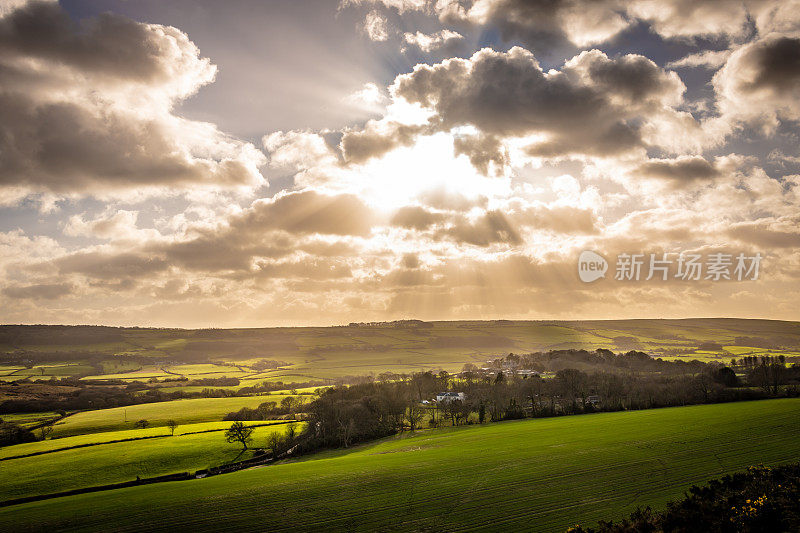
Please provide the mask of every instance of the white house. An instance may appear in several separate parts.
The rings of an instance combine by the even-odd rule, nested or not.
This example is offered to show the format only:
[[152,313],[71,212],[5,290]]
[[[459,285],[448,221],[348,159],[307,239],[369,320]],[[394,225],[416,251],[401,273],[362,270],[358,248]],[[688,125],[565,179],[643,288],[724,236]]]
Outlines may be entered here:
[[463,401],[465,400],[465,394],[461,392],[455,393],[457,392],[445,392],[437,394],[436,401],[440,403],[444,403],[456,400]]

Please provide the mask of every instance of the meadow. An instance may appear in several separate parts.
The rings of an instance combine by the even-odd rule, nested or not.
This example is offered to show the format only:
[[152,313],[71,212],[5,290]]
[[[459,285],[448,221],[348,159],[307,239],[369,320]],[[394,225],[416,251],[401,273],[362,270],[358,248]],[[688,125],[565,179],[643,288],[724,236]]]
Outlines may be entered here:
[[181,426],[198,422],[221,421],[226,414],[237,411],[243,407],[254,408],[264,402],[271,401],[278,402],[287,395],[267,395],[237,397],[188,399],[135,405],[123,407],[85,411],[70,416],[55,424],[51,437],[66,437],[76,435],[132,429],[138,420],[147,420],[151,428],[165,427],[168,420],[174,420]]
[[[231,422],[213,422],[180,426],[173,437],[166,428],[120,431],[50,440],[18,445],[0,449],[0,469],[3,479],[0,489],[0,501],[36,495],[47,494],[93,486],[122,482],[174,473],[191,472],[251,458],[253,452],[249,450],[243,453],[241,443],[226,443],[223,432]],[[253,431],[253,446],[265,447],[270,433],[286,431],[287,423],[273,421],[251,423],[258,426]],[[10,456],[49,452],[34,456],[14,458]],[[125,442],[110,442],[142,437],[155,437]],[[67,448],[86,444],[94,445],[73,449]]]
[[598,520],[624,516],[639,505],[663,506],[667,501],[680,497],[689,486],[757,463],[776,464],[800,460],[800,398],[708,405],[516,421],[430,430],[394,437],[344,450],[328,451],[287,462],[199,480],[173,482],[62,498],[0,509],[0,530],[101,530],[112,524],[115,531],[170,530],[216,531],[224,529],[287,531],[498,530],[562,531],[578,522],[589,526]]

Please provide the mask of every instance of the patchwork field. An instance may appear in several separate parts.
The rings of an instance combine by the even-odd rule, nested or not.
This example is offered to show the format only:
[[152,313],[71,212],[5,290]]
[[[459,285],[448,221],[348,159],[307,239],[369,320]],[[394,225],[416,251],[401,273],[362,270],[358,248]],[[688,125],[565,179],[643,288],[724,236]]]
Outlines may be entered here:
[[561,531],[578,522],[585,524],[626,514],[639,505],[659,506],[682,495],[689,486],[757,463],[774,464],[800,460],[800,398],[530,420],[424,431],[346,450],[317,454],[301,460],[204,479],[130,488],[20,505],[0,510],[0,530],[99,530],[112,525],[116,531],[169,530],[267,529],[274,531],[347,530],[355,531],[402,530],[460,531],[485,528],[514,530]]
[[[171,391],[185,385],[198,392],[209,385],[192,385],[191,380],[226,377],[239,378],[240,385],[219,388],[239,388],[265,382],[302,383],[312,381],[329,382],[346,376],[431,370],[458,371],[467,362],[480,364],[499,355],[571,348],[595,349],[604,348],[618,352],[636,349],[663,358],[727,362],[744,356],[775,355],[800,358],[800,322],[733,319],[687,319],[681,320],[537,321],[403,322],[326,327],[211,330],[197,330],[48,326],[0,326],[0,358],[38,360],[46,356],[48,363],[35,363],[29,368],[10,362],[0,368],[0,382],[76,375],[88,380],[111,379],[127,382],[184,378],[190,382],[165,383]],[[261,369],[256,362],[268,360],[277,366]]]

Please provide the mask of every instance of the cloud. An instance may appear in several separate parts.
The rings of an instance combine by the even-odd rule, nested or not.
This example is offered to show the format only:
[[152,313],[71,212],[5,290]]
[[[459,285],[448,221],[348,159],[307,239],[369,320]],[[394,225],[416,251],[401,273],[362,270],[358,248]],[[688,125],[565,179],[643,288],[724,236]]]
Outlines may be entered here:
[[363,27],[363,30],[370,39],[378,42],[387,41],[389,36],[389,25],[387,19],[374,9],[366,15]]
[[172,113],[174,106],[214,79],[216,70],[184,33],[172,27],[139,23],[116,15],[105,14],[77,25],[56,2],[31,2],[8,13],[0,21],[0,71],[5,79],[0,92],[0,187],[85,195],[152,189],[203,187],[220,189],[256,186],[265,182],[258,169],[266,160],[254,146],[221,133],[214,125],[184,119]]
[[560,0],[544,2],[532,2],[524,0],[476,0],[468,10],[461,11],[454,7],[454,2],[442,2],[438,4],[439,16],[446,21],[464,19],[474,24],[492,27],[499,29],[505,41],[520,40],[540,54],[556,49],[569,49],[575,47],[582,47],[606,41],[629,26],[629,22],[624,18],[619,1],[613,0],[582,1],[570,0]]
[[14,299],[31,299],[36,300],[40,299],[51,300],[58,299],[72,293],[74,289],[71,285],[56,283],[51,284],[39,284],[19,286],[12,286],[4,288],[2,292],[4,295]]
[[523,240],[519,233],[511,224],[504,214],[498,211],[488,211],[473,220],[466,217],[456,217],[454,223],[436,231],[435,238],[445,238],[450,239],[460,244],[469,244],[482,247],[486,247],[495,244],[502,244],[514,246],[522,244]]
[[169,263],[194,271],[240,271],[253,273],[261,269],[275,273],[276,261],[301,252],[305,255],[334,257],[339,255],[348,256],[356,252],[347,243],[309,240],[316,235],[335,237],[368,236],[375,222],[376,216],[360,199],[352,195],[326,195],[310,190],[279,195],[272,199],[255,201],[249,208],[232,215],[217,227],[192,229],[186,237],[170,241],[154,241],[146,244],[145,251],[151,255],[165,258]]
[[348,194],[334,195],[322,194],[312,190],[293,193],[281,194],[272,200],[260,200],[255,202],[252,207],[230,223],[234,230],[251,229],[276,229],[295,234],[363,235],[368,235],[375,217],[374,213],[357,196]]
[[649,159],[638,166],[631,174],[645,178],[655,178],[668,181],[678,186],[699,181],[707,181],[719,176],[721,172],[719,168],[701,156],[681,156],[675,159]]
[[531,156],[554,157],[576,154],[608,156],[645,148],[640,124],[658,120],[663,122],[681,120],[682,116],[673,107],[680,104],[685,87],[676,73],[665,71],[644,56],[628,55],[613,59],[596,50],[582,53],[568,61],[560,71],[544,72],[532,53],[517,46],[505,53],[483,48],[469,59],[449,59],[436,65],[417,65],[412,73],[398,76],[391,89],[394,95],[434,111],[431,125],[443,130],[466,125],[473,126],[485,134],[506,137],[537,137],[527,148]]
[[[747,3],[740,0],[717,0],[710,2],[700,2],[692,0],[670,0],[654,2],[649,0],[634,0],[627,4],[627,14],[636,19],[648,22],[653,31],[664,38],[687,38],[723,36],[730,38],[746,35],[748,31],[749,16]],[[750,5],[759,5],[761,1],[749,1]]]
[[427,53],[443,48],[452,48],[455,44],[463,41],[464,37],[456,31],[445,29],[431,34],[425,34],[418,31],[415,33],[406,32],[403,36],[403,40],[406,45],[415,47],[421,51]]
[[761,249],[780,248],[800,248],[800,232],[798,228],[800,224],[800,216],[788,216],[786,217],[761,219],[733,224],[727,232],[733,238],[746,243],[757,246]]
[[454,139],[454,153],[457,155],[462,154],[467,155],[473,166],[484,175],[488,175],[493,174],[497,176],[503,175],[506,168],[510,164],[510,159],[507,147],[497,137],[490,135],[482,135],[457,135]]
[[168,270],[169,265],[163,258],[137,252],[129,252],[115,253],[111,251],[82,251],[73,254],[64,256],[53,261],[59,273],[64,274],[80,274],[90,278],[109,281],[142,278]]
[[343,155],[347,162],[358,164],[363,163],[375,157],[379,157],[400,146],[411,146],[415,142],[417,135],[430,131],[429,127],[422,125],[404,124],[392,121],[374,121],[369,121],[362,129],[349,130],[344,133],[340,144]]
[[391,224],[409,229],[424,230],[435,224],[443,222],[447,217],[443,214],[430,211],[418,206],[407,206],[399,209],[391,218]]
[[539,230],[543,230],[559,234],[582,234],[587,235],[599,233],[598,222],[593,210],[570,206],[532,206],[523,210],[513,218],[517,224]]
[[714,88],[717,95],[717,104],[723,117],[734,123],[739,122],[759,127],[766,133],[773,132],[781,120],[800,121],[800,101],[797,97],[800,86],[800,37],[772,33],[762,38],[746,44],[734,51],[723,68],[716,73],[713,79]]
[[705,68],[711,70],[715,70],[725,64],[732,51],[728,49],[724,50],[707,50],[687,55],[680,59],[668,63],[666,67],[670,69],[681,68]]

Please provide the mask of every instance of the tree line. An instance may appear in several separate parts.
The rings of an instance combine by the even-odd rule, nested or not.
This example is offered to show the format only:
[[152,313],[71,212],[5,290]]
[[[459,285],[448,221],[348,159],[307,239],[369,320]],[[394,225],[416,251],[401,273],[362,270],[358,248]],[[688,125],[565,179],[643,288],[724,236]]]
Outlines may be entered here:
[[[780,358],[764,358],[741,379],[733,369],[718,363],[647,361],[637,351],[614,356],[604,349],[593,352],[571,350],[521,356],[510,354],[484,370],[468,364],[459,374],[424,372],[409,375],[383,374],[376,380],[367,380],[348,386],[338,386],[319,391],[314,400],[302,408],[304,419],[308,421],[300,448],[347,447],[354,443],[426,426],[471,424],[522,418],[545,417],[606,411],[630,410],[768,398],[780,395],[795,396],[800,393],[800,365],[789,367]],[[586,371],[575,368],[561,368],[548,377],[520,372],[522,368],[539,364],[545,367],[562,364],[566,360],[594,363],[595,370]],[[436,401],[436,395],[443,392],[463,393],[463,399]]]

